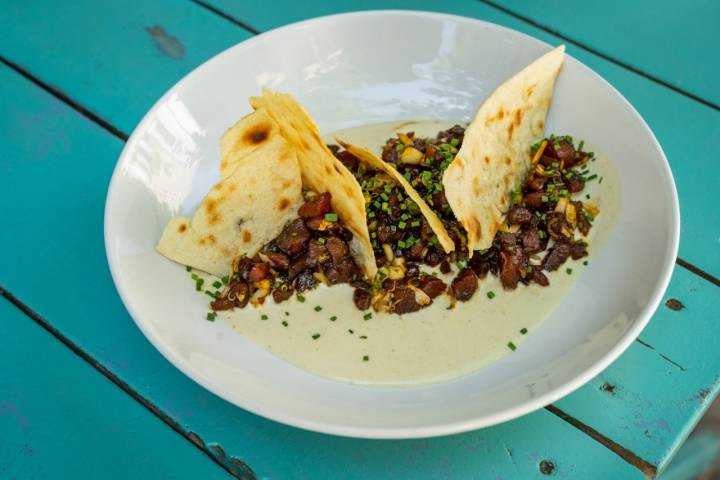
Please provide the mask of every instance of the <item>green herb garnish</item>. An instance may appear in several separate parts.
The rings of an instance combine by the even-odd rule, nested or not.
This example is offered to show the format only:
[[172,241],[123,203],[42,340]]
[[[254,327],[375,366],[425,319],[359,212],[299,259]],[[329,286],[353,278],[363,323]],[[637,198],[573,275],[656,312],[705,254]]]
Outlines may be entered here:
[[286,321],[282,321],[282,325],[286,327],[288,327],[288,322]]
[[186,270],[187,272],[191,272],[192,271],[192,267],[188,266],[186,266]]
[[298,301],[301,303],[304,303],[306,299],[305,298],[303,295],[299,294],[296,295]]
[[520,331],[521,334],[523,335],[527,334],[528,330],[526,328],[522,328]]
[[209,321],[213,321],[216,319],[217,315],[217,313],[215,312],[208,312],[206,318]]
[[314,307],[314,309],[317,313],[318,312],[322,310],[322,307],[318,305]]
[[316,333],[312,335],[312,339],[315,340],[316,340],[322,336],[318,333]]
[[219,289],[223,284],[219,281],[214,281],[212,285],[214,288]]
[[365,355],[364,357],[363,355],[363,361],[367,362],[368,360],[369,362],[369,356]]
[[488,291],[487,294],[486,294],[489,299],[493,299],[495,297],[495,293],[492,291]]
[[566,273],[568,274],[572,274],[572,268],[566,268]]
[[330,321],[334,321],[333,322],[337,320],[337,316],[331,316],[330,319]]
[[327,221],[332,222],[337,222],[338,218],[336,213],[328,213],[324,215],[324,219]]
[[264,314],[261,315],[261,320],[268,320],[268,315]]
[[372,312],[370,312],[366,313],[363,317],[363,319],[367,321],[368,320],[372,318]]
[[508,348],[513,351],[515,351],[517,347],[516,347],[514,343],[510,341],[510,342],[507,343]]

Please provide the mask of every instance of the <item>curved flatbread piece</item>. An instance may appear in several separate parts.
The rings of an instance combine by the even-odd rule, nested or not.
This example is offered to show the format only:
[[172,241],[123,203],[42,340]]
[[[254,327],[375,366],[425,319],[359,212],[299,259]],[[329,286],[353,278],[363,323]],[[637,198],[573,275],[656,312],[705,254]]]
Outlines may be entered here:
[[524,179],[531,164],[530,151],[532,142],[543,135],[546,116],[551,102],[554,83],[564,60],[564,46],[560,46],[541,57],[501,85],[487,98],[466,130],[462,147],[444,174],[443,181],[446,197],[453,212],[468,233],[468,248],[470,257],[474,250],[489,248],[509,206],[511,193]]
[[278,236],[286,223],[297,217],[297,210],[303,202],[300,170],[295,151],[279,134],[264,140],[238,162],[233,171],[215,184],[203,200],[191,219],[184,217],[175,217],[170,220],[156,248],[163,255],[172,260],[221,277],[230,270],[233,258],[242,254],[253,255],[264,245]]
[[376,170],[381,170],[390,176],[396,181],[401,184],[407,194],[417,205],[435,234],[438,238],[439,242],[446,253],[452,252],[455,248],[454,243],[450,237],[442,222],[424,200],[406,179],[391,165],[385,162],[370,151],[365,148],[346,143],[341,140],[337,139],[338,143],[353,155],[368,164]]
[[337,214],[341,222],[353,235],[350,245],[352,255],[367,277],[373,279],[378,271],[366,221],[365,202],[361,188],[354,176],[332,153],[321,138],[318,127],[303,107],[288,94],[278,93],[264,89],[261,97],[252,97],[250,102],[254,109],[263,109],[278,124],[281,133],[296,150],[302,178],[303,185],[320,193],[329,192],[332,197],[332,208]]

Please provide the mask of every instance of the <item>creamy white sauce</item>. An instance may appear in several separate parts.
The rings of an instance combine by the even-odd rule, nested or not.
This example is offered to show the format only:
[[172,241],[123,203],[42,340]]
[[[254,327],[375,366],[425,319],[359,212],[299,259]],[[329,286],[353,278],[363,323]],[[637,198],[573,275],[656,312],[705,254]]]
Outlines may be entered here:
[[[550,287],[519,285],[516,291],[505,292],[498,279],[490,275],[483,280],[472,299],[449,310],[450,298],[446,295],[438,297],[430,307],[402,316],[372,312],[372,319],[363,319],[367,312],[358,311],[352,300],[352,288],[347,285],[323,286],[304,294],[305,303],[293,298],[276,306],[270,297],[262,309],[245,308],[217,315],[241,334],[276,355],[307,371],[337,380],[370,385],[411,385],[444,381],[470,373],[512,352],[508,345],[509,341],[521,349],[524,338],[533,333],[568,292],[583,268],[582,261],[568,262],[557,271],[548,274]],[[604,242],[615,223],[619,206],[619,179],[612,163],[596,151],[596,161],[589,164],[591,170],[604,180],[589,182],[579,197],[585,202],[587,193],[601,210],[589,235],[590,257]],[[338,138],[379,151],[385,140],[398,131],[415,131],[419,137],[433,136],[440,130],[461,122],[433,121],[392,122],[340,131],[326,137],[329,143]],[[441,276],[448,284],[456,272]],[[566,273],[566,268],[572,268],[572,274]],[[495,293],[491,300],[487,292]],[[527,335],[519,333],[527,328]]]

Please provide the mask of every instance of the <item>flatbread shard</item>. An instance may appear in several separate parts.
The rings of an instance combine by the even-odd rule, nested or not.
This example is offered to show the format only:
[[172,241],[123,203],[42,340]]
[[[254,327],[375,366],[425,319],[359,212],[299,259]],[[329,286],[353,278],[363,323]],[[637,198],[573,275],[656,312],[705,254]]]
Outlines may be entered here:
[[303,185],[319,193],[329,192],[332,197],[332,207],[342,223],[353,235],[350,245],[352,255],[367,277],[373,279],[378,271],[366,221],[365,200],[360,186],[352,174],[332,153],[321,138],[318,127],[301,105],[288,94],[272,92],[264,88],[262,96],[250,98],[250,102],[254,109],[264,109],[277,124],[283,137],[296,149]]
[[346,143],[339,139],[338,143],[349,152],[356,157],[370,165],[373,169],[383,171],[391,177],[397,182],[401,184],[407,194],[418,206],[433,232],[438,238],[439,242],[447,254],[454,250],[455,246],[453,241],[449,235],[442,222],[408,181],[391,165],[385,162],[370,151],[365,148]]
[[[265,139],[241,157],[237,157],[233,170],[214,185],[191,218],[175,217],[168,223],[156,248],[163,255],[172,260],[220,277],[226,275],[230,268],[233,258],[241,254],[254,255],[263,245],[277,237],[286,223],[297,216],[297,210],[302,203],[302,188],[299,165],[295,151],[282,136],[276,134]],[[229,158],[226,150],[223,159]]]
[[466,130],[462,147],[444,174],[443,183],[447,200],[452,210],[467,232],[469,256],[473,251],[489,248],[509,206],[511,193],[522,181],[528,172],[531,163],[530,150],[532,143],[543,135],[546,116],[552,99],[554,82],[562,66],[564,55],[564,46],[560,46],[541,57],[501,85],[484,101],[474,119]]

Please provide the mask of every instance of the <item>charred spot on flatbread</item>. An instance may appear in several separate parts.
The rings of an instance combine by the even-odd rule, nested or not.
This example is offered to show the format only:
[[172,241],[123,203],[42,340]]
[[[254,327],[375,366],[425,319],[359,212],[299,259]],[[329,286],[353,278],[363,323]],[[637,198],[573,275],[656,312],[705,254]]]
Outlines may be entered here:
[[283,197],[283,198],[280,199],[278,203],[278,210],[281,211],[285,210],[286,209],[290,206],[290,202],[291,203],[289,199]]
[[252,128],[245,132],[241,139],[243,143],[251,145],[258,145],[268,139],[272,126],[268,123],[262,123],[252,127]]

